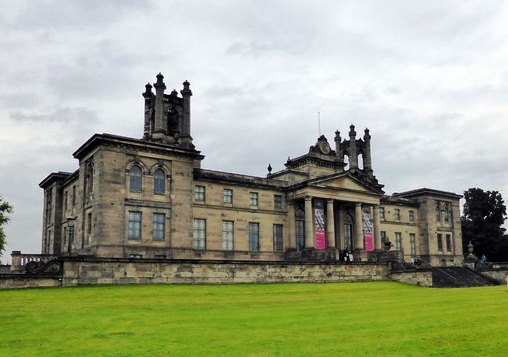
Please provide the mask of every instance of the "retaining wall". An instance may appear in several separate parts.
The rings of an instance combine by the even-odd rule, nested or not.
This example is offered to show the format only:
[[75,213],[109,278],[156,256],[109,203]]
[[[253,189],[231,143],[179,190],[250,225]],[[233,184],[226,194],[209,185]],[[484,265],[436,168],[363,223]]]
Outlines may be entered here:
[[320,282],[342,282],[388,280],[388,266],[377,264],[323,264],[301,263],[220,262],[199,262],[187,261],[183,262],[122,259],[87,259],[79,261],[75,260],[65,260],[64,264],[62,284],[66,286],[108,284],[223,284],[246,283]]

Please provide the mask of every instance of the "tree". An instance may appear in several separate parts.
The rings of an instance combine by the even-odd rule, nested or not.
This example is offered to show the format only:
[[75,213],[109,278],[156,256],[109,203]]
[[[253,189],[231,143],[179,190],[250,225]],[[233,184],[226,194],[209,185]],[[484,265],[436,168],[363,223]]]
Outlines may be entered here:
[[471,188],[464,192],[465,203],[463,209],[463,215],[461,219],[463,247],[464,247],[464,254],[467,255],[467,246],[471,240],[474,247],[474,252],[476,256],[480,258],[484,255],[491,261],[508,261],[508,244],[506,236],[504,234],[505,230],[502,226],[506,218],[506,207],[500,193],[496,191],[484,191],[479,188]]
[[2,256],[2,254],[5,249],[6,241],[5,237],[6,238],[3,225],[4,226],[10,219],[11,218],[7,215],[12,212],[13,209],[11,205],[0,197],[0,256]]

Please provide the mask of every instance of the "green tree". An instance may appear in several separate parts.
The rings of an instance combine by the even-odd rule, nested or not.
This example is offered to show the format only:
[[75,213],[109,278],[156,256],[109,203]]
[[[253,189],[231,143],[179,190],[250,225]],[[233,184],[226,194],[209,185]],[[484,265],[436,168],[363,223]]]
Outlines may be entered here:
[[479,258],[484,255],[491,261],[508,261],[508,244],[504,234],[505,230],[502,226],[506,218],[506,207],[500,193],[496,191],[484,191],[479,188],[471,188],[464,192],[465,203],[461,220],[463,245],[465,254],[467,255],[467,246],[470,241],[474,244],[474,254]]

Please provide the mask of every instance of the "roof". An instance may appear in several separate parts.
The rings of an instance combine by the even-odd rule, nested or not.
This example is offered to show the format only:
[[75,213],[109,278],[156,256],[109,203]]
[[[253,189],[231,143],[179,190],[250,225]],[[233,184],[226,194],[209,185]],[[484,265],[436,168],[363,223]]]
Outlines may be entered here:
[[104,133],[102,134],[95,134],[73,153],[74,158],[80,159],[98,145],[104,143],[114,143],[135,146],[147,149],[152,149],[156,150],[169,151],[172,153],[177,153],[194,156],[201,159],[204,158],[197,150],[156,142],[141,139],[137,139],[111,134]]
[[211,181],[228,183],[252,186],[266,188],[274,189],[278,189],[286,186],[287,184],[284,180],[269,179],[265,178],[225,172],[194,168],[194,180],[200,180]]
[[411,198],[409,197],[430,196],[438,196],[455,199],[459,199],[463,197],[462,196],[452,192],[438,190],[434,189],[426,188],[420,188],[418,189],[412,190],[393,194],[394,197],[404,197]]
[[60,172],[54,172],[50,174],[44,179],[39,183],[39,186],[44,189],[54,182],[57,181],[63,181],[65,180],[73,174],[69,172],[58,171]]

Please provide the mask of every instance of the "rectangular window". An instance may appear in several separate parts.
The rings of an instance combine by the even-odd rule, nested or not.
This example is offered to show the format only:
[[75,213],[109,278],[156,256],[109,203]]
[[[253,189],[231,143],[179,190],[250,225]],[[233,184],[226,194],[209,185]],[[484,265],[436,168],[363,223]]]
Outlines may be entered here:
[[283,225],[278,224],[274,224],[273,227],[273,250],[276,252],[282,252],[283,250]]
[[92,214],[90,211],[87,215],[87,235],[91,235],[92,233]]
[[395,238],[396,250],[402,250],[402,236],[400,232],[395,232]]
[[152,226],[153,234],[153,240],[164,240],[165,224],[165,214],[158,213],[154,213],[153,216],[153,222]]
[[128,230],[128,239],[137,239],[137,240],[141,239],[141,219],[142,215],[141,212],[139,212],[129,211]]
[[400,221],[400,209],[395,209],[394,212],[394,220],[396,221]]
[[231,189],[224,189],[223,195],[223,199],[224,203],[228,204],[232,204],[233,202],[233,190]]
[[437,238],[438,252],[441,253],[442,253],[443,249],[443,247],[442,234],[437,234]]
[[384,207],[380,207],[379,210],[380,220],[385,220],[385,209]]
[[249,250],[252,251],[259,251],[259,223],[251,222],[249,222]]
[[409,210],[409,220],[410,222],[414,222],[415,216],[414,217],[414,212],[413,210]]
[[409,234],[410,240],[410,245],[411,255],[415,256],[416,254],[416,241],[414,232]]
[[193,224],[193,248],[196,249],[204,250],[206,245],[206,220],[204,219],[194,219]]
[[258,193],[256,192],[250,192],[250,206],[254,206],[257,207],[258,205]]
[[72,206],[74,207],[76,204],[76,186],[73,186],[72,191]]
[[230,251],[234,250],[233,249],[234,239],[234,222],[232,221],[222,221],[222,244],[223,250]]
[[387,240],[386,231],[380,231],[380,234],[382,247],[384,247],[384,244],[386,241]]
[[282,208],[282,195],[274,195],[274,209],[277,210],[281,210]]
[[198,201],[205,201],[205,195],[206,197],[205,190],[205,186],[196,186],[195,189],[195,200]]
[[65,213],[68,209],[68,191],[65,191],[64,196],[64,211]]
[[446,237],[446,248],[447,252],[451,252],[452,251],[452,247],[451,236],[450,234],[446,234],[445,239]]

